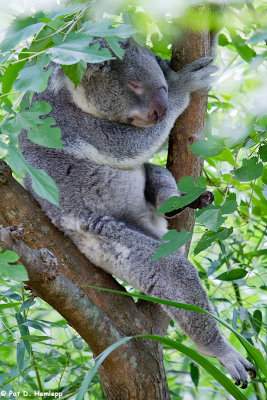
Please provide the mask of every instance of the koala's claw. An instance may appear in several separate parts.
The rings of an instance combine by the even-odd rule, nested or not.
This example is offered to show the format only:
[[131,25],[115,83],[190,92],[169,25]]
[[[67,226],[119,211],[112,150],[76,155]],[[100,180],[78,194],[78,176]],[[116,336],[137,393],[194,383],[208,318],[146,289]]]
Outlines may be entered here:
[[213,193],[209,191],[206,191],[201,195],[194,201],[187,206],[194,209],[201,209],[211,205],[214,200],[215,197]]
[[253,380],[256,376],[256,372],[253,365],[235,351],[230,351],[227,355],[222,357],[217,357],[223,366],[227,368],[231,376],[234,380],[235,385],[238,386],[241,384],[240,388],[243,389],[247,388],[248,383],[247,376],[247,372],[251,373],[250,374]]

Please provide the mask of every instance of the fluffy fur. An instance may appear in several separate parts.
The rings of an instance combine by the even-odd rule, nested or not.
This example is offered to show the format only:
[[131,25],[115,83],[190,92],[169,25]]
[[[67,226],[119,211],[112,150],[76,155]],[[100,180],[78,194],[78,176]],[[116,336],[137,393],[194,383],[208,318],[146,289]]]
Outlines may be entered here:
[[[164,60],[157,60],[152,53],[129,41],[125,46],[125,56],[123,60],[114,60],[100,64],[89,66],[77,90],[64,75],[60,67],[55,68],[45,92],[34,96],[33,101],[46,101],[53,107],[50,116],[54,117],[61,130],[64,149],[50,149],[35,144],[29,140],[25,131],[20,134],[20,148],[28,162],[35,167],[43,169],[55,180],[60,192],[60,209],[38,197],[32,189],[29,175],[25,180],[25,186],[37,200],[55,225],[72,239],[77,246],[90,260],[101,268],[134,286],[149,295],[199,306],[212,313],[207,295],[202,287],[196,270],[190,262],[176,253],[152,262],[151,257],[159,246],[161,237],[167,230],[167,224],[164,216],[155,214],[155,209],[171,196],[179,195],[174,177],[164,168],[146,162],[165,142],[176,119],[188,105],[191,91],[209,88],[211,81],[210,75],[217,70],[208,58],[199,59],[178,72],[174,72]],[[253,371],[253,366],[236,352],[222,336],[214,319],[204,314],[165,307],[168,313],[194,342],[202,353],[218,358],[238,384],[247,385],[247,371]],[[151,119],[156,107],[164,109],[164,93],[168,93],[168,113],[162,123]],[[149,126],[139,127],[135,126],[140,117]],[[131,89],[136,83],[141,87],[135,91]]]

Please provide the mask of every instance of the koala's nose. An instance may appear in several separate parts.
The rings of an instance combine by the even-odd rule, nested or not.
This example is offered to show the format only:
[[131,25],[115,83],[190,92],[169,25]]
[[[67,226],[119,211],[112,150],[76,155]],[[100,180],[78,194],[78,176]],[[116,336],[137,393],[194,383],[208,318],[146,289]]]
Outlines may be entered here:
[[156,89],[152,97],[151,104],[148,116],[150,121],[154,124],[157,124],[163,120],[166,116],[168,108],[168,97],[165,89],[163,88],[158,88],[160,89]]

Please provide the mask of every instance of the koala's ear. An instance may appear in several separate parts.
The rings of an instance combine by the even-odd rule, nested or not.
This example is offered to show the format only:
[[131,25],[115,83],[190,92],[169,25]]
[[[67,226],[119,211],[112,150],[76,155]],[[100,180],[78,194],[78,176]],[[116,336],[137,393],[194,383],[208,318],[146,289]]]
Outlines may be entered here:
[[87,64],[87,69],[84,76],[89,80],[91,76],[92,76],[99,73],[105,73],[109,71],[111,67],[111,60],[108,60],[101,63],[97,63]]

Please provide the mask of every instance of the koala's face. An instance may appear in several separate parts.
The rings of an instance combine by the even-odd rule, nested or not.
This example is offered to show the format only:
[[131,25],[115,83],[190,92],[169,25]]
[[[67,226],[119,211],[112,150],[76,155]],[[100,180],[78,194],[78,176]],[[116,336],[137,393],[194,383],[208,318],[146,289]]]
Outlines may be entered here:
[[144,127],[161,122],[166,117],[168,106],[168,90],[166,81],[162,71],[152,53],[130,41],[122,45],[126,51],[123,60],[117,59],[108,61],[101,64],[90,64],[81,82],[84,88],[88,102],[95,114],[103,118],[122,123],[131,124],[138,127]]

